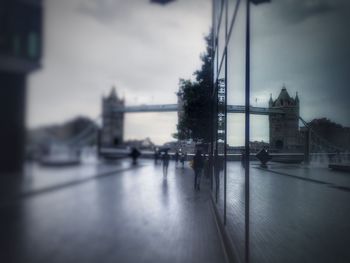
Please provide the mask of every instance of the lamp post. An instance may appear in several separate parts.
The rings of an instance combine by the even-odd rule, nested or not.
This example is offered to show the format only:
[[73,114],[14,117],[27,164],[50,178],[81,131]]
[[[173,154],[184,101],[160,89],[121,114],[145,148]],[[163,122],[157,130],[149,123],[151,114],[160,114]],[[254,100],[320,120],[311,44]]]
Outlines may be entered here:
[[250,154],[249,144],[250,138],[250,2],[256,5],[263,3],[270,2],[270,0],[246,0],[246,57],[245,80],[245,262],[248,263],[250,260],[250,251],[249,247],[250,239],[249,219],[250,201],[250,170],[249,172]]

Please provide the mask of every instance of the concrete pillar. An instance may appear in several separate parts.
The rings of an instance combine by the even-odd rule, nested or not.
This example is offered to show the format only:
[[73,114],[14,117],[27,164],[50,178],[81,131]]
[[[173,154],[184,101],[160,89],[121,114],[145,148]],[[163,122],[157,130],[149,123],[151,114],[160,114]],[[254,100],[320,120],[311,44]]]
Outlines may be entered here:
[[25,118],[26,98],[25,85],[26,79],[25,74],[9,73],[0,72],[0,121],[1,125],[0,132],[0,175],[9,174],[17,174],[21,173],[24,159],[25,139]]

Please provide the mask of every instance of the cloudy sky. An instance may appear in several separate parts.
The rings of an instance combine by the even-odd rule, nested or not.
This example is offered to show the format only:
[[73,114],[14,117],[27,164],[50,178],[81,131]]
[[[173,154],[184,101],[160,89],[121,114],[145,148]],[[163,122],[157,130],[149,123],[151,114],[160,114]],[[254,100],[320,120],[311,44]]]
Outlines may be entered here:
[[[147,0],[45,0],[45,52],[43,60],[43,68],[30,76],[27,125],[32,127],[55,122],[61,122],[78,115],[85,115],[95,118],[100,112],[102,95],[107,94],[112,85],[116,86],[119,95],[125,96],[127,104],[158,103],[176,103],[176,94],[179,78],[189,78],[200,65],[199,55],[204,49],[203,36],[208,33],[211,23],[211,0],[178,0],[164,6],[152,4]],[[284,82],[291,96],[298,92],[301,102],[301,115],[307,120],[318,117],[327,117],[346,126],[350,126],[349,101],[350,38],[347,27],[350,23],[349,5],[346,0],[281,0],[258,6],[252,6],[252,93],[251,104],[258,106],[266,106],[270,93],[276,98]],[[144,138],[148,136],[158,144],[172,139],[171,134],[175,132],[177,118],[175,113],[148,114],[127,114],[125,132],[126,138]],[[237,18],[230,45],[228,70],[230,78],[228,87],[230,104],[243,104],[244,48],[244,10],[240,6],[240,12]],[[241,116],[229,116],[230,143],[238,144],[242,141],[243,125]],[[268,140],[267,117],[253,117],[252,138]]]
[[[42,69],[31,76],[29,80],[29,94],[27,123],[29,127],[56,122],[61,122],[77,115],[85,115],[95,118],[101,112],[101,96],[109,93],[111,86],[115,85],[120,96],[125,96],[127,104],[156,103],[176,103],[176,92],[178,88],[179,78],[189,78],[200,65],[199,55],[205,48],[203,38],[209,31],[211,20],[211,4],[209,0],[176,1],[165,6],[151,4],[149,0],[45,0],[45,51]],[[172,139],[170,135],[176,131],[177,113],[156,113],[126,115],[125,138],[144,138],[148,136],[159,143]]]
[[[349,32],[350,18],[350,2],[346,0],[272,0],[271,3],[256,6],[252,6],[252,27],[251,42],[252,46],[251,63],[251,105],[267,107],[270,93],[276,99],[284,83],[290,95],[294,97],[298,91],[301,104],[300,109],[300,115],[307,121],[317,118],[325,117],[346,126],[350,126],[350,109],[349,105],[350,89],[350,36]],[[228,58],[228,90],[229,104],[244,104],[244,88],[245,58],[244,49],[245,27],[244,6],[239,6],[240,10],[236,19],[229,45]],[[229,116],[229,144],[243,145],[244,125],[242,116]],[[252,116],[252,123],[251,136],[253,140],[268,140],[268,118],[263,116]]]

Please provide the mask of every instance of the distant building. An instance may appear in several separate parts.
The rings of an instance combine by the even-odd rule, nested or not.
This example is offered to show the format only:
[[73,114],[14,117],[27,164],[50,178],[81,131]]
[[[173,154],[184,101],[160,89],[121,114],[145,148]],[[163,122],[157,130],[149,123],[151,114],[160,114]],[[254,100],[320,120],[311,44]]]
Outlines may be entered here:
[[147,138],[139,140],[129,140],[124,142],[123,145],[123,146],[131,148],[133,147],[142,150],[154,150],[155,146],[155,145],[148,136]]
[[123,143],[124,123],[124,112],[117,112],[116,109],[124,107],[124,99],[120,99],[117,94],[114,86],[108,96],[103,98],[102,101],[102,119],[101,142],[101,146],[107,148],[112,148],[119,145]]
[[269,108],[282,110],[284,112],[281,114],[273,114],[269,116],[269,127],[270,149],[273,150],[287,152],[292,152],[300,150],[302,146],[301,147],[299,132],[299,107],[300,107],[298,95],[297,93],[294,99],[288,94],[287,90],[284,85],[277,99],[273,101],[272,94],[269,101]]

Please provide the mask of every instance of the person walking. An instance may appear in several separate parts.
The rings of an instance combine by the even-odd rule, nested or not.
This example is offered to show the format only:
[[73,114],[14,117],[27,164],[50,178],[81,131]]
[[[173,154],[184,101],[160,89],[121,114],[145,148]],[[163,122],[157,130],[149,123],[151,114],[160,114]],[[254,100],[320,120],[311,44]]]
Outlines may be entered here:
[[158,150],[155,150],[154,153],[154,162],[156,166],[158,163],[159,154]]
[[165,151],[162,157],[163,171],[163,176],[167,176],[168,168],[169,164],[170,156],[168,153],[168,151]]
[[177,167],[179,159],[179,153],[177,150],[174,157],[175,158],[176,166]]
[[193,159],[193,167],[195,175],[194,182],[194,189],[196,190],[200,190],[200,183],[201,175],[203,170],[204,164],[204,158],[202,155],[202,154],[201,150],[197,150],[195,155]]
[[141,154],[139,150],[137,148],[133,147],[130,154],[129,155],[132,159],[132,164],[135,165],[137,164],[137,160]]
[[182,163],[182,168],[184,168],[184,165],[187,155],[186,153],[182,153],[180,159],[181,165]]

